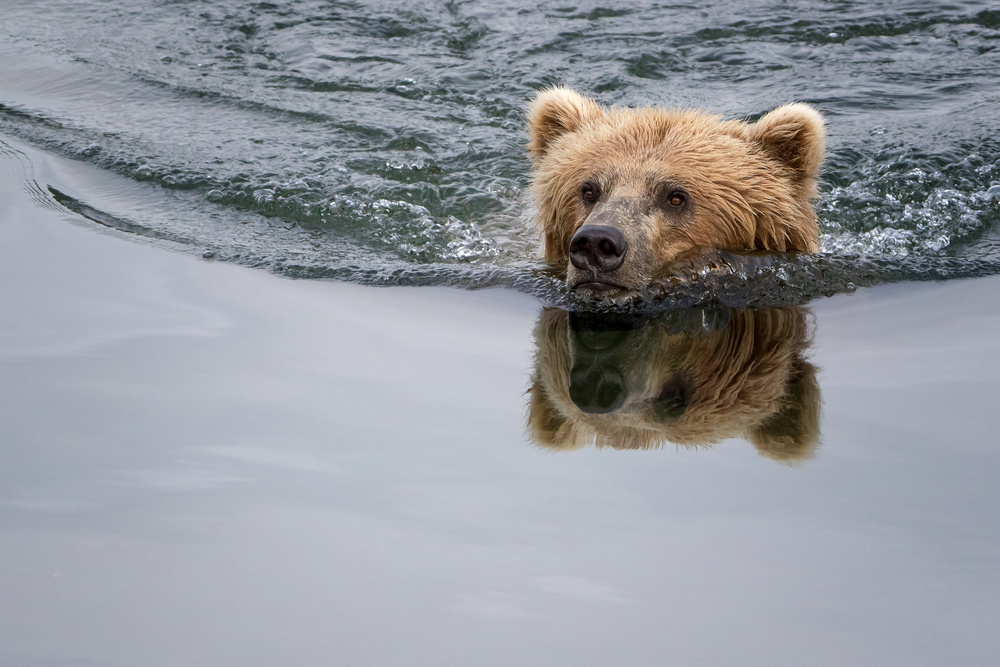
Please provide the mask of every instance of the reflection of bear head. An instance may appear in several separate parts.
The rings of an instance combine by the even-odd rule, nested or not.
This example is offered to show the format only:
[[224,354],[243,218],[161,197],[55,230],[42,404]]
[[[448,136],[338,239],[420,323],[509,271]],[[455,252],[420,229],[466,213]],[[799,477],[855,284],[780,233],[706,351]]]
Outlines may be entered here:
[[591,293],[613,295],[648,285],[666,265],[685,254],[703,247],[734,251],[818,251],[818,227],[811,202],[816,195],[816,181],[825,148],[822,116],[803,103],[781,106],[754,123],[727,121],[698,111],[669,111],[653,108],[606,108],[564,87],[542,91],[528,110],[533,176],[547,260],[567,268],[567,283],[574,288]]
[[535,328],[536,366],[530,390],[528,426],[537,444],[556,449],[572,449],[592,443],[620,449],[651,448],[667,442],[693,446],[710,444],[732,437],[745,437],[766,457],[790,463],[810,457],[819,437],[820,394],[814,367],[802,357],[809,342],[805,311],[798,308],[781,308],[762,311],[696,310],[674,312],[646,321],[625,318],[609,319],[568,313],[558,308],[544,309]]

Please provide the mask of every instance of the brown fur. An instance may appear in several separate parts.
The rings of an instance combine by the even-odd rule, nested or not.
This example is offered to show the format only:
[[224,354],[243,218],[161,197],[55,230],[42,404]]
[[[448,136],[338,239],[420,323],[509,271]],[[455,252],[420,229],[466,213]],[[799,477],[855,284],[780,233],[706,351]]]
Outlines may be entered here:
[[[619,227],[628,239],[630,253],[611,281],[631,289],[648,283],[661,268],[689,250],[712,247],[737,252],[759,250],[818,251],[818,227],[811,203],[825,146],[822,116],[804,103],[781,106],[754,123],[727,121],[699,111],[668,111],[656,108],[605,108],[567,88],[554,88],[540,92],[528,111],[533,180],[547,260],[568,267],[571,279],[575,268],[569,262],[570,241],[581,227],[601,214],[601,224]],[[681,211],[656,203],[657,187],[680,187],[689,198]],[[591,206],[581,198],[581,185],[587,181],[600,185],[600,200]]]
[[[708,445],[733,437],[745,437],[765,457],[791,463],[811,457],[819,436],[820,395],[815,368],[802,357],[810,341],[805,310],[792,308],[727,313],[729,320],[720,330],[701,330],[702,311],[688,313],[695,330],[659,320],[626,332],[593,334],[573,327],[565,310],[544,309],[534,331],[537,349],[529,403],[528,427],[537,444],[554,449],[574,449],[591,444],[619,449],[651,448],[669,442],[690,446]],[[620,406],[603,413],[582,410],[577,404],[580,381],[614,376],[621,379]],[[657,409],[667,386],[683,386],[684,400],[670,412]]]

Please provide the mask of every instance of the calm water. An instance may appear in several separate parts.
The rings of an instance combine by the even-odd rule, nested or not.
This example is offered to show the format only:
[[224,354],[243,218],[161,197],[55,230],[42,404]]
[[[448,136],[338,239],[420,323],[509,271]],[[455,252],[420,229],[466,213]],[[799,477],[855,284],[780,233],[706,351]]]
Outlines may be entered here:
[[596,3],[452,2],[105,2],[3,2],[0,34],[0,131],[148,184],[148,192],[99,208],[76,192],[53,192],[61,204],[131,233],[180,243],[192,250],[294,276],[335,277],[375,284],[511,285],[559,300],[554,280],[539,272],[524,149],[523,108],[535,90],[557,82],[573,86],[608,104],[704,108],[731,117],[754,117],[788,100],[811,102],[828,117],[830,140],[819,208],[827,257],[822,267],[807,265],[803,288],[811,294],[888,280],[977,275],[1000,272],[1000,10],[988,2],[827,2],[686,4],[632,3],[624,10]]

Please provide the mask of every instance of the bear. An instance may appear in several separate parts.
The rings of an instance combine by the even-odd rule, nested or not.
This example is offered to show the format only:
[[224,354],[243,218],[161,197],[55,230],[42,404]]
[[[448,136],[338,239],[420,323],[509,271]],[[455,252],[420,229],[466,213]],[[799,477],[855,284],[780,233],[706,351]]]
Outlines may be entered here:
[[593,296],[613,296],[647,287],[669,263],[710,248],[741,253],[760,251],[816,252],[819,248],[819,229],[813,205],[826,140],[822,116],[807,104],[795,103],[778,107],[755,122],[732,120],[694,110],[669,111],[659,108],[606,108],[568,88],[556,87],[541,91],[530,105],[527,114],[533,188],[546,261],[566,270],[567,287]]
[[812,340],[806,310],[800,307],[745,310],[710,308],[673,311],[653,318],[627,315],[607,316],[573,312],[551,307],[543,309],[534,331],[536,345],[535,368],[529,385],[528,430],[535,443],[547,449],[570,450],[591,444],[618,449],[650,449],[669,443],[694,447],[710,445],[735,436],[745,438],[765,457],[790,465],[811,458],[819,440],[821,399],[816,369],[804,356]]

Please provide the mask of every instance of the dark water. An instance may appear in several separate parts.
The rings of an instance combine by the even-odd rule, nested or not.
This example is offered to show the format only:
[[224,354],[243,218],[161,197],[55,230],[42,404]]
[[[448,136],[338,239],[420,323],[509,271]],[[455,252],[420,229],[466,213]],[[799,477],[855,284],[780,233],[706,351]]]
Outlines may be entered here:
[[[608,104],[703,108],[730,117],[752,117],[794,99],[811,103],[828,117],[829,147],[819,206],[825,257],[799,262],[803,297],[891,280],[968,276],[1000,272],[1000,10],[987,2],[831,2],[683,4],[631,3],[621,10],[602,4],[475,2],[109,2],[45,1],[0,4],[0,131],[146,183],[149,192],[97,208],[85,193],[54,191],[51,196],[72,210],[132,234],[179,243],[193,251],[298,277],[330,277],[377,284],[510,285],[560,301],[558,281],[540,269],[530,193],[522,110],[536,89],[566,83]],[[763,282],[765,291],[789,284],[780,272]],[[673,295],[698,292],[686,283]]]

